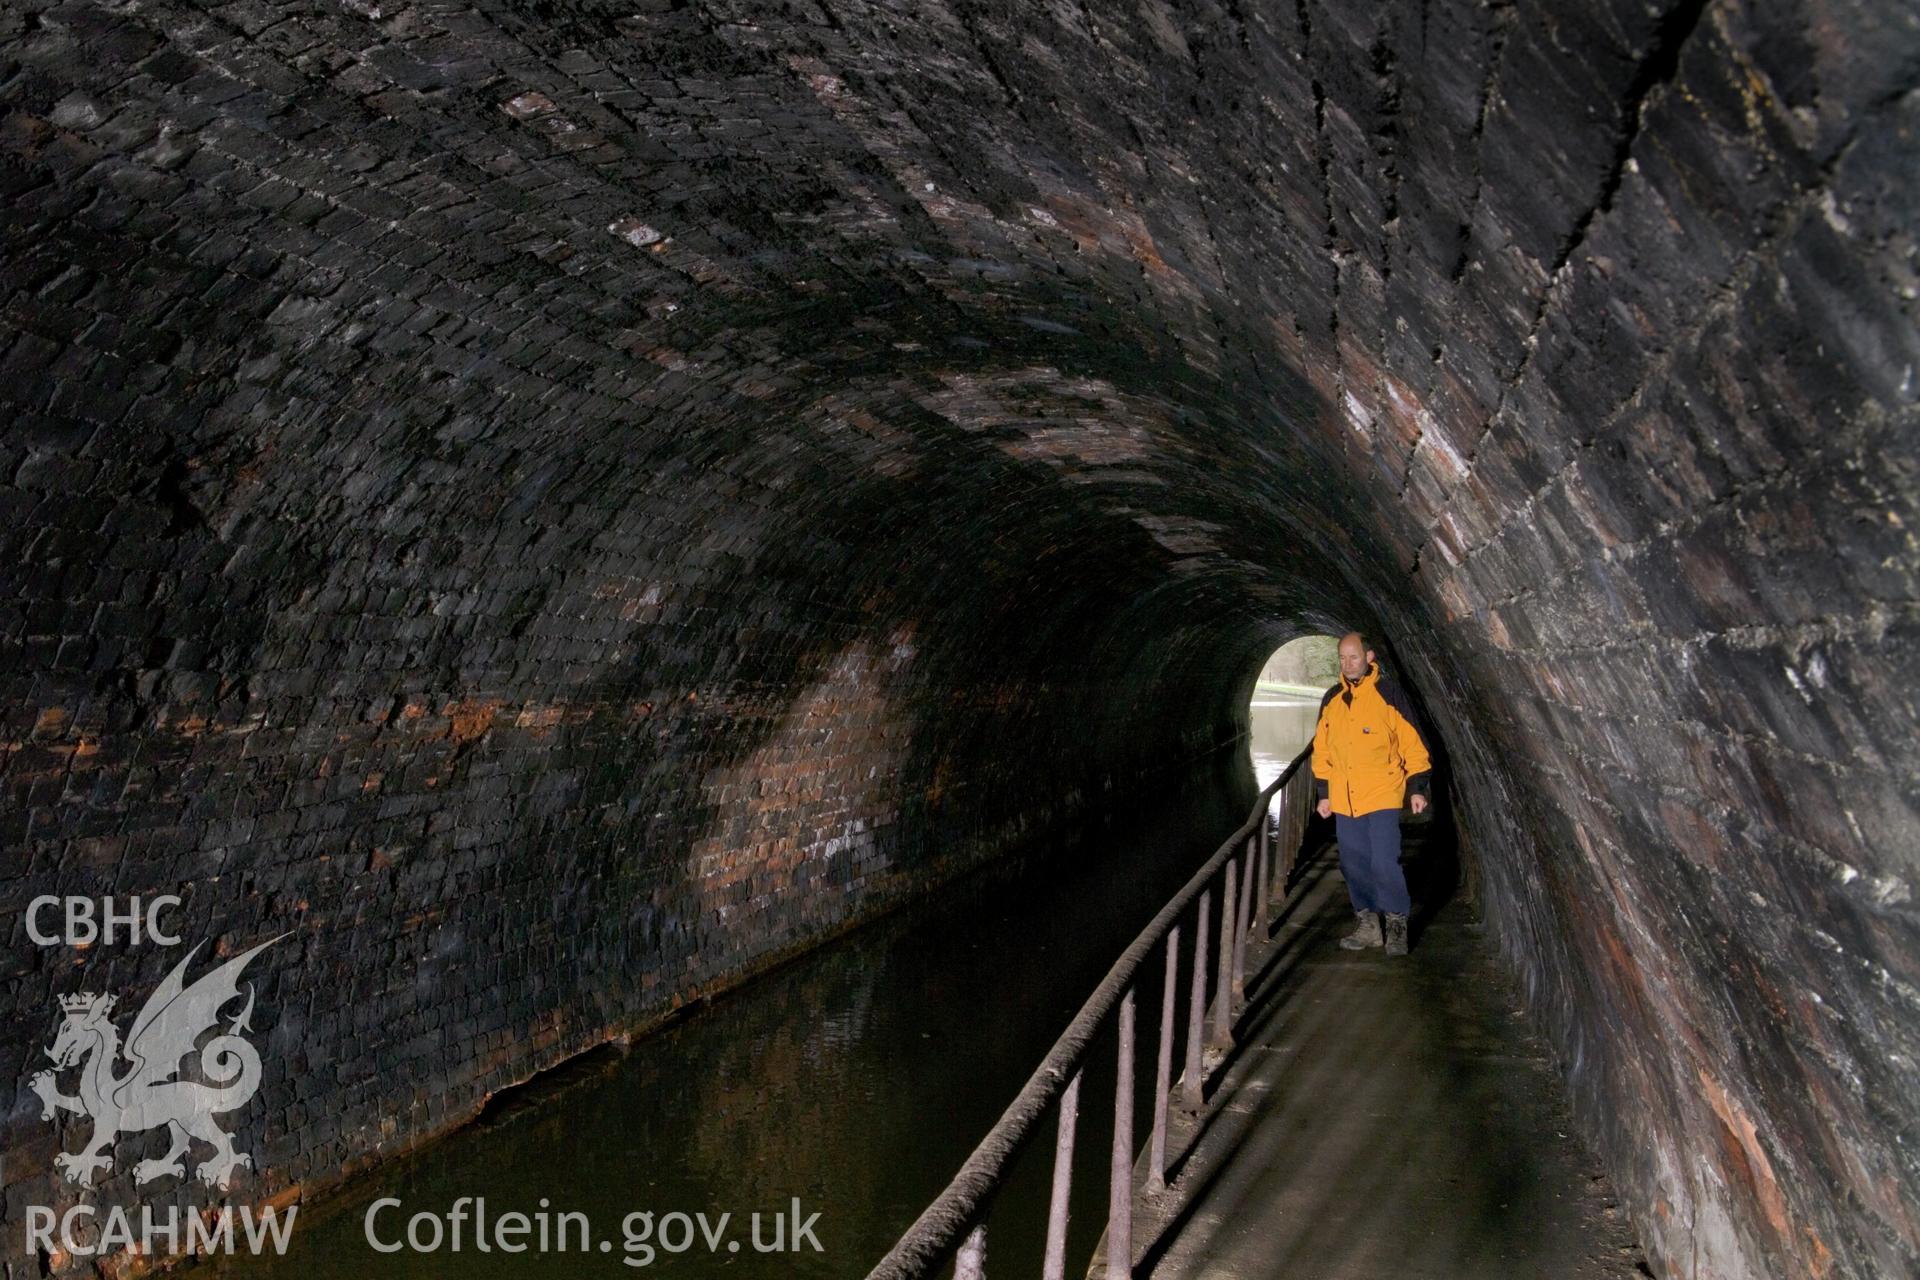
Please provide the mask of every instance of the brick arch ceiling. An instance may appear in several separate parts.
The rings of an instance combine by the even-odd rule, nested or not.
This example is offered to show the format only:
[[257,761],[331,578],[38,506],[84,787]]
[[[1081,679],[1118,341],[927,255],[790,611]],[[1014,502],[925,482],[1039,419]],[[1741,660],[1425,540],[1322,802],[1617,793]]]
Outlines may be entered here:
[[[0,18],[0,183],[6,188],[6,403],[8,805],[34,881],[183,891],[207,931],[309,926],[276,975],[282,1030],[325,1040],[353,1025],[355,1003],[440,1046],[377,1059],[401,1111],[344,1092],[282,1139],[266,1183],[309,1180],[445,1127],[494,1088],[823,933],[1236,732],[1253,669],[1303,627],[1378,626],[1432,713],[1502,947],[1525,979],[1659,1267],[1674,1274],[1893,1274],[1917,1259],[1915,816],[1914,138],[1920,31],[1904,3],[938,4],[192,4],[16,5]],[[23,1042],[67,976],[35,963],[9,1013]],[[405,962],[405,983],[368,971],[374,954]]]

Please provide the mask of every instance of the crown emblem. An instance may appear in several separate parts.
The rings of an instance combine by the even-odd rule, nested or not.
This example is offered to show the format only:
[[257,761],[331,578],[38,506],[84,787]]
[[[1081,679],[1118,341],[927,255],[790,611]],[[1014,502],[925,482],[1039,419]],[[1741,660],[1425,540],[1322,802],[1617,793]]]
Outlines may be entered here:
[[89,992],[81,992],[73,995],[63,996],[59,998],[62,1009],[69,1013],[82,1013],[96,1010],[102,1013],[109,1011],[113,1005],[115,997],[111,995],[102,996]]

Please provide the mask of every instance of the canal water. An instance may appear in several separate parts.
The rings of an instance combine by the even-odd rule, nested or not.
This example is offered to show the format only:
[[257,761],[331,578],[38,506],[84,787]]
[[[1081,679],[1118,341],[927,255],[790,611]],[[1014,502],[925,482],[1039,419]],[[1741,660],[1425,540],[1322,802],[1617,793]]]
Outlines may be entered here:
[[1257,787],[1263,788],[1276,779],[1284,768],[1312,739],[1319,711],[1319,697],[1272,696],[1260,695],[1251,704],[1250,754]]
[[[245,1280],[484,1280],[488,1277],[862,1277],[961,1165],[1125,945],[1244,817],[1258,786],[1270,781],[1310,737],[1315,704],[1255,706],[1250,751],[1226,754],[1148,809],[1096,818],[1063,847],[1021,852],[764,977],[622,1050],[601,1050],[553,1073],[473,1124],[300,1210],[286,1255],[202,1263],[193,1273]],[[514,1211],[556,1229],[561,1211],[586,1215],[593,1244],[583,1253],[574,1218],[563,1251],[477,1252],[470,1210],[460,1249],[375,1251],[364,1223],[375,1203],[374,1235],[385,1244],[405,1241],[407,1218],[423,1211],[445,1219],[460,1197],[483,1198],[489,1221]],[[1070,1245],[1070,1274],[1083,1270],[1103,1226],[1112,1113],[1112,1032],[1097,1046],[1083,1082]],[[991,1217],[989,1256],[1013,1274],[1038,1273],[1054,1135],[1050,1119],[1023,1154]],[[1142,1080],[1150,1080],[1161,973],[1157,963],[1140,978]],[[1142,1086],[1134,1133],[1145,1139],[1148,1099]],[[705,1214],[712,1246],[698,1224],[667,1216]],[[758,1252],[773,1243],[777,1216],[785,1252]]]

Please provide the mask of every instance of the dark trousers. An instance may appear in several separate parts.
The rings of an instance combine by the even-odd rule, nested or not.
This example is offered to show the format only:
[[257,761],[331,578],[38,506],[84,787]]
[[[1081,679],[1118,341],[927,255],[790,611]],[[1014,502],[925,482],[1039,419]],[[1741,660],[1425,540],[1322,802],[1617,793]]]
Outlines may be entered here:
[[1399,861],[1401,844],[1400,809],[1396,807],[1353,817],[1335,814],[1340,864],[1355,912],[1381,912],[1404,915],[1410,911],[1410,897]]

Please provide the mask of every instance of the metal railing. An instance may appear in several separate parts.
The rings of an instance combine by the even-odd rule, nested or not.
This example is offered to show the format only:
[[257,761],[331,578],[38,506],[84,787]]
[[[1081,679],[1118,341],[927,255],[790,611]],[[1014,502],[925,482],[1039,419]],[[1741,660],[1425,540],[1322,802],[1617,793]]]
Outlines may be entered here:
[[[988,1216],[1009,1169],[1051,1107],[1059,1111],[1042,1280],[1065,1280],[1067,1222],[1082,1067],[1093,1039],[1111,1016],[1117,1019],[1117,1052],[1106,1252],[1108,1280],[1131,1276],[1134,1148],[1135,978],[1143,962],[1162,944],[1165,954],[1146,1179],[1149,1192],[1164,1188],[1181,919],[1197,901],[1179,1104],[1185,1112],[1200,1113],[1207,1071],[1231,1049],[1234,1018],[1244,1000],[1246,948],[1251,935],[1265,936],[1270,898],[1285,890],[1312,809],[1309,750],[1303,750],[1258,797],[1249,816],[1128,946],[958,1173],[870,1273],[866,1280],[923,1280],[952,1256],[956,1280],[984,1280]],[[1221,906],[1211,996],[1208,984],[1208,924],[1217,884]],[[1277,835],[1267,819],[1278,796]]]

